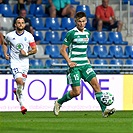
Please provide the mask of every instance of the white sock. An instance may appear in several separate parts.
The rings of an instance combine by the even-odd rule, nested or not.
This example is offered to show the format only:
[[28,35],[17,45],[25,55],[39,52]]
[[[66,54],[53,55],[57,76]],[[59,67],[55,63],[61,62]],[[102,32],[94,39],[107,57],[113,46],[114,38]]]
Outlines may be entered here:
[[23,105],[23,85],[17,85],[17,89],[16,92],[20,106],[21,108]]

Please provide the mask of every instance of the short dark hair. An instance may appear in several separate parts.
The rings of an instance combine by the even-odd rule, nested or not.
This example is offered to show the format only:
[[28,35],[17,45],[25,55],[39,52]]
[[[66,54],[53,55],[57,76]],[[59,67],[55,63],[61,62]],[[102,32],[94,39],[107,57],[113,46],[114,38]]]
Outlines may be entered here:
[[86,17],[86,14],[84,12],[80,11],[76,13],[75,17],[76,19],[84,17]]
[[19,19],[23,19],[25,23],[25,18],[24,18],[20,16],[19,16],[15,18],[15,24],[18,18]]

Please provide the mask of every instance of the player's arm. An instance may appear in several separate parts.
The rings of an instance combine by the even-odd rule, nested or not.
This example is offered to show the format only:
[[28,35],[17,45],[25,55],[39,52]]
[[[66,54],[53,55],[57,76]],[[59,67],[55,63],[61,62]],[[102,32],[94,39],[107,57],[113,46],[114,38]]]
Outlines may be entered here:
[[3,52],[6,60],[9,60],[10,58],[8,54],[7,53],[8,49],[7,44],[5,41],[4,43],[2,43]]
[[67,50],[68,46],[64,44],[61,46],[60,52],[63,57],[64,57],[67,62],[67,63],[69,66],[70,67],[75,67],[76,65],[76,63],[75,62],[71,62],[71,61],[67,53]]
[[20,52],[23,56],[27,56],[35,54],[37,51],[36,43],[35,42],[31,42],[33,43],[30,43],[31,50],[27,52],[26,52],[22,49],[21,48]]
[[37,53],[37,49],[36,44],[37,43],[34,42],[30,43],[31,49],[32,50],[28,51],[28,55],[32,55],[36,53]]
[[8,39],[8,37],[6,35],[4,39],[3,37],[2,46],[3,52],[6,60],[9,60],[10,58],[11,57],[7,54],[8,48],[8,46],[7,46],[9,42]]

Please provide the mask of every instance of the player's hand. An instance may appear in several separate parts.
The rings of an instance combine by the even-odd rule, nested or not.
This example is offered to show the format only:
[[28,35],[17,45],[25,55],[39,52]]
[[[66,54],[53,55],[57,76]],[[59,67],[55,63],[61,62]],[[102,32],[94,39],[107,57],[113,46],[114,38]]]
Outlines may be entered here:
[[69,67],[74,67],[78,64],[74,62],[70,62],[68,63]]
[[6,61],[7,60],[11,59],[10,58],[10,57],[7,53],[5,56]]
[[26,58],[28,55],[29,54],[22,49],[20,51],[21,55],[25,56]]

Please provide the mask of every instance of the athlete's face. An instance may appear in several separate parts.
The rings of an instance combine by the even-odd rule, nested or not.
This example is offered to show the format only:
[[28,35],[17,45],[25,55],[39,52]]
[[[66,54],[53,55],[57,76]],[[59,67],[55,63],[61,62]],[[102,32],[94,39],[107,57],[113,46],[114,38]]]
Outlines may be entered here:
[[86,17],[81,17],[83,18],[78,18],[75,20],[78,30],[82,32],[83,31],[85,27],[87,22]]
[[17,19],[16,22],[15,26],[18,31],[20,31],[24,30],[25,26],[25,22],[24,19],[20,18],[22,19]]

